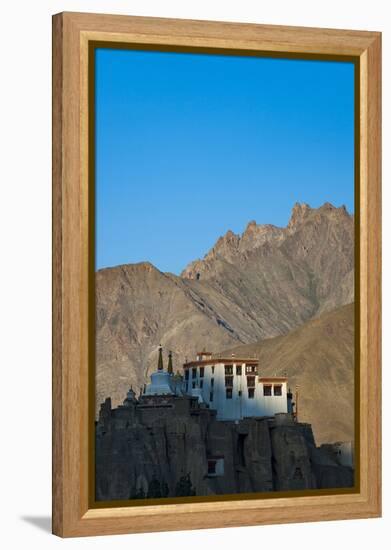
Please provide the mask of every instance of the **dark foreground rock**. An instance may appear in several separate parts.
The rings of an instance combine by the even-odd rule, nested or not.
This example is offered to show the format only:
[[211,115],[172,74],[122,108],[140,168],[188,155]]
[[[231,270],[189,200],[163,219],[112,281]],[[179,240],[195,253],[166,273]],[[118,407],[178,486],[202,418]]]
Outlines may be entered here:
[[96,500],[124,500],[138,498],[161,498],[166,497],[298,490],[350,487],[354,484],[353,468],[339,463],[338,454],[316,447],[310,424],[295,423],[291,415],[279,414],[272,418],[247,418],[235,423],[217,421],[213,410],[200,406],[195,398],[167,396],[142,396],[138,402],[135,398],[126,400],[122,406],[112,409],[110,398],[101,407],[99,419],[96,425]]

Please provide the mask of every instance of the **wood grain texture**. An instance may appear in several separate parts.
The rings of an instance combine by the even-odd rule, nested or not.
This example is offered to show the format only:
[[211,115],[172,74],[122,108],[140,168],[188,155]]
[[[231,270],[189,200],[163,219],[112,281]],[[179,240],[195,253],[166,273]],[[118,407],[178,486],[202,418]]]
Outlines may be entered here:
[[[63,13],[53,17],[53,532],[60,536],[73,536],[234,526],[289,522],[375,517],[380,515],[381,483],[380,458],[381,451],[380,430],[380,261],[380,228],[381,152],[380,104],[381,39],[379,33],[369,32],[146,18],[89,14]],[[88,232],[89,228],[88,175],[88,44],[90,40],[187,47],[224,48],[269,52],[355,56],[360,58],[360,357],[360,493],[232,501],[98,509],[89,508],[88,495],[89,468],[88,425],[88,364],[89,354],[88,331]]]
[[53,80],[52,125],[53,152],[52,157],[52,240],[53,246],[52,269],[52,321],[53,325],[52,338],[52,433],[53,449],[52,468],[53,472],[52,483],[52,522],[53,532],[62,534],[63,492],[62,425],[62,281],[62,146],[62,18],[58,17],[53,20],[52,68]]
[[362,143],[361,156],[364,162],[366,173],[362,180],[362,185],[366,195],[365,216],[362,223],[365,228],[366,241],[361,244],[366,247],[360,268],[365,264],[366,270],[366,280],[364,284],[366,295],[362,294],[362,301],[366,306],[366,315],[362,316],[361,333],[365,333],[367,346],[366,362],[362,364],[361,385],[367,388],[366,400],[361,402],[363,421],[367,428],[366,438],[363,442],[367,448],[366,460],[361,466],[361,475],[365,477],[368,487],[368,499],[380,512],[381,508],[381,39],[380,37],[367,48],[363,62],[362,121],[361,135],[365,135],[366,147]]

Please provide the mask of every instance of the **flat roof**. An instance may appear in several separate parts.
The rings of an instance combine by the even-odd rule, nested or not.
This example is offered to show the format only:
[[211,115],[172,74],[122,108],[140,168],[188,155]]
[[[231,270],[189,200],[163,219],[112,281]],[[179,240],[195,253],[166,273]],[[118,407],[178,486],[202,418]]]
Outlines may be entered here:
[[210,358],[210,359],[190,361],[183,364],[184,369],[185,368],[196,366],[201,366],[221,364],[225,364],[230,365],[239,363],[241,364],[245,363],[253,365],[258,365],[259,361],[258,359],[250,358],[242,358],[238,357],[230,358],[216,358]]

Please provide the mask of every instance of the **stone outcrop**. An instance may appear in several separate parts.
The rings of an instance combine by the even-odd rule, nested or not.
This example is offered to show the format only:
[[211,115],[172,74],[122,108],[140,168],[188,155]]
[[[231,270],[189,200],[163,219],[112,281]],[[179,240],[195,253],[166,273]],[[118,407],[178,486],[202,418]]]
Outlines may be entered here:
[[342,465],[334,453],[316,447],[310,424],[295,423],[291,415],[281,414],[271,418],[250,418],[237,422],[216,421],[215,411],[198,404],[197,399],[189,397],[143,395],[138,399],[125,400],[124,405],[112,409],[110,398],[102,404],[96,428],[96,500],[125,500],[137,498],[157,498],[183,496],[198,496],[243,493],[300,490],[330,487],[350,487],[353,483],[353,471],[351,467]]

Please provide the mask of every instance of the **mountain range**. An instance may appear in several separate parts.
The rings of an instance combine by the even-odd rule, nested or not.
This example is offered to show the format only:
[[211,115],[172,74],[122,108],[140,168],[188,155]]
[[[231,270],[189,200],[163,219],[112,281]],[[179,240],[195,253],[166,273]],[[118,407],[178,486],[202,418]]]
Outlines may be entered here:
[[[162,272],[148,262],[129,264],[99,270],[96,274],[96,405],[110,395],[115,405],[121,401],[130,385],[137,389],[145,383],[150,372],[156,368],[158,344],[173,352],[174,367],[180,371],[185,358],[193,358],[196,352],[205,348],[218,352],[248,344],[267,342],[279,341],[277,337],[291,336],[298,327],[304,328],[313,320],[354,301],[354,220],[344,207],[337,208],[328,203],[318,208],[296,203],[293,208],[289,224],[284,228],[250,222],[241,236],[228,230],[204,257],[189,264],[179,276]],[[280,364],[270,357],[270,363],[277,372],[290,368],[287,361]],[[353,342],[345,338],[346,356],[353,355]],[[352,369],[352,362],[341,360],[346,369]],[[328,361],[333,359],[334,348],[330,345]],[[293,378],[295,384],[301,381],[295,370]],[[303,414],[308,407],[303,394]],[[333,325],[333,317],[327,320],[328,327]],[[347,319],[353,331],[353,319]],[[341,436],[350,432],[342,429]],[[316,361],[316,350],[311,360]],[[341,337],[337,331],[334,338]]]

